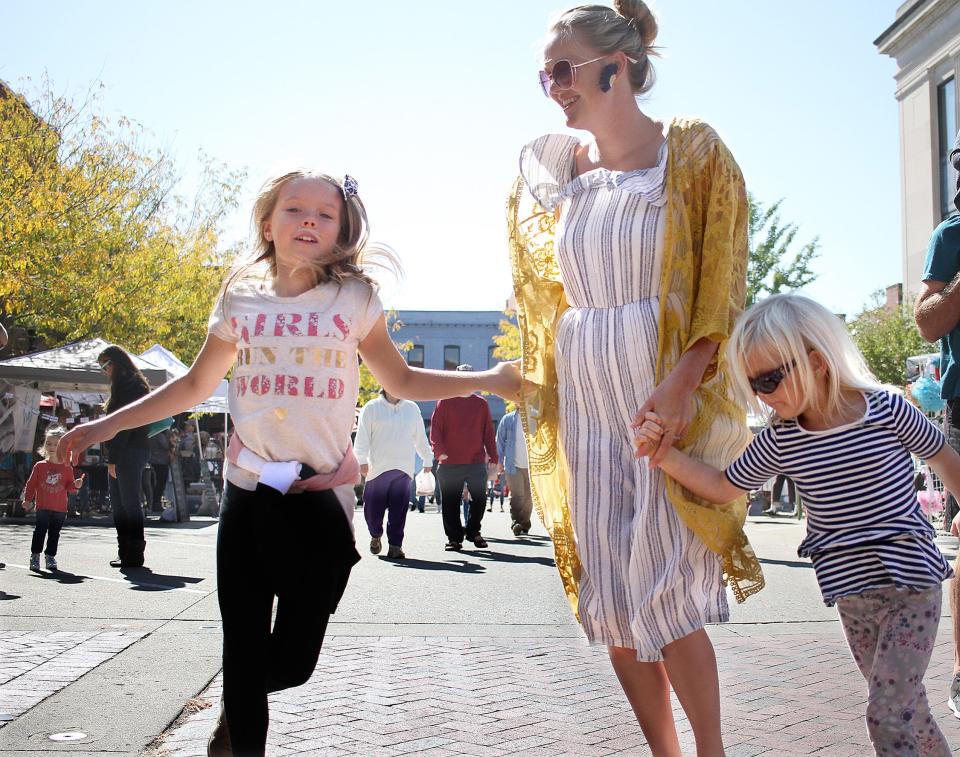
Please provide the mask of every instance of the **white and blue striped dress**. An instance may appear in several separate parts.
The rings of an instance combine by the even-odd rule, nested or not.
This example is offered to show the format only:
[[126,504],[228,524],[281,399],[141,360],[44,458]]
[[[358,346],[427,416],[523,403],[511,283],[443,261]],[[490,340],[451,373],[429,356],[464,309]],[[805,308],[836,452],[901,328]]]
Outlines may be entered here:
[[578,552],[582,565],[578,607],[582,625],[590,643],[636,649],[638,661],[662,661],[662,647],[713,622],[726,621],[728,612],[720,560],[684,525],[667,499],[663,474],[635,461],[630,426],[635,413],[654,390],[658,344],[659,289],[666,207],[665,184],[667,152],[665,143],[655,168],[620,173],[601,168],[573,177],[576,139],[565,135],[547,135],[527,145],[521,155],[521,173],[534,198],[548,210],[560,209],[556,230],[556,256],[569,308],[556,324],[556,358],[559,386],[561,444],[570,470],[569,499]]
[[938,453],[945,442],[940,430],[902,397],[879,389],[865,395],[866,409],[863,418],[853,423],[821,431],[808,431],[795,419],[777,421],[757,435],[742,455],[727,468],[726,476],[737,488],[753,489],[781,472],[793,480],[802,496],[807,516],[807,534],[798,549],[798,556],[811,558],[825,603],[832,606],[838,598],[888,586],[927,589],[952,576],[952,570],[936,544],[934,529],[920,510],[914,486],[914,469],[910,452],[925,460]]

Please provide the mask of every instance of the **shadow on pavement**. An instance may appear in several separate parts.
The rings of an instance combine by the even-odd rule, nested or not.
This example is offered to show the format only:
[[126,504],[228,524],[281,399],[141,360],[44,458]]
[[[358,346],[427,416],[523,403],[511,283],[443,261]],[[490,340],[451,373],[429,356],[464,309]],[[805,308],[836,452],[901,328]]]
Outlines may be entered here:
[[505,553],[482,550],[475,550],[471,553],[483,559],[499,562],[534,564],[538,564],[550,567],[555,567],[555,563],[554,559],[546,557],[532,557],[516,555]]
[[47,580],[54,580],[59,583],[64,584],[78,584],[82,583],[90,577],[59,570],[54,571],[47,571],[37,572],[31,571],[31,575]]
[[547,546],[550,542],[549,538],[545,537],[524,536],[519,538],[509,539],[505,539],[490,537],[484,537],[488,543],[493,543],[509,545],[542,547]]
[[15,600],[21,598],[19,595],[8,594],[0,590],[0,601]]
[[421,570],[444,570],[465,573],[483,573],[486,569],[481,565],[465,561],[432,561],[413,558],[406,558],[401,560],[391,559],[384,557],[380,557],[381,561],[390,563],[397,567]]
[[811,569],[813,568],[812,563],[804,561],[790,561],[760,558],[759,559],[760,564],[776,565],[780,565],[784,566]]
[[148,567],[137,567],[135,568],[122,568],[118,571],[132,584],[131,589],[137,591],[163,591],[184,588],[189,584],[195,584],[201,582],[203,578],[170,575],[155,573]]

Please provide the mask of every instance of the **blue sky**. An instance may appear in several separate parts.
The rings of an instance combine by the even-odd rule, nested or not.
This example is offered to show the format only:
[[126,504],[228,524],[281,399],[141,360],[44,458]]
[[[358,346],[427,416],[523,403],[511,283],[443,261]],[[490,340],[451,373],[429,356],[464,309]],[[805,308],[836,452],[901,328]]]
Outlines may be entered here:
[[[227,2],[85,3],[49,1],[0,4],[0,26],[5,30],[0,77],[16,87],[47,72],[57,92],[81,95],[95,79],[106,84],[101,101],[107,114],[128,116],[149,129],[155,142],[174,153],[188,194],[199,148],[230,166],[249,171],[239,213],[228,223],[227,238],[242,238],[255,189],[267,175],[297,164],[355,176],[369,211],[374,238],[394,246],[404,266],[403,281],[383,281],[386,304],[403,309],[501,309],[510,292],[503,209],[521,145],[543,133],[565,131],[559,108],[542,96],[536,78],[548,17],[569,5],[550,0],[491,0],[474,6],[427,0],[416,3]],[[896,0],[810,0],[804,3],[768,0],[711,3],[704,0],[661,0],[653,6],[660,20],[658,84],[641,105],[653,117],[697,116],[711,123],[734,152],[752,192],[764,203],[783,197],[782,217],[799,225],[798,242],[820,236],[819,279],[805,291],[837,312],[857,313],[873,291],[901,280],[901,236],[898,121],[891,59],[879,55],[871,42],[895,19]]]

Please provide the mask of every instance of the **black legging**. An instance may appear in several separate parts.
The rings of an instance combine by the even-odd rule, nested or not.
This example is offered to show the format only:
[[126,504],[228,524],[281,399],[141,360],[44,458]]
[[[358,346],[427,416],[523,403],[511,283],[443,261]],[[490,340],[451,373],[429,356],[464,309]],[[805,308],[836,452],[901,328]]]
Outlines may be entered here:
[[[223,693],[224,707],[234,755],[264,755],[269,719],[267,693],[306,683],[316,666],[329,617],[344,591],[351,567],[359,560],[346,514],[332,490],[284,496],[261,484],[253,493],[228,483],[220,516],[217,546],[218,597],[223,627]],[[278,600],[276,618],[271,630],[271,614],[275,596]]]

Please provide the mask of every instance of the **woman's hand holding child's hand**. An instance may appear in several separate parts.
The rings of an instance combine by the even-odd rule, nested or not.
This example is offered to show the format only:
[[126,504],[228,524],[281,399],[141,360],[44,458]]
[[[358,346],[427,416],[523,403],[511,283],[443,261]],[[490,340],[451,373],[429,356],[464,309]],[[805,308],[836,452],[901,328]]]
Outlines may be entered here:
[[662,418],[656,413],[652,411],[647,411],[642,418],[638,415],[631,427],[634,432],[634,444],[636,448],[635,455],[636,459],[648,458],[656,451],[664,434],[664,427]]

